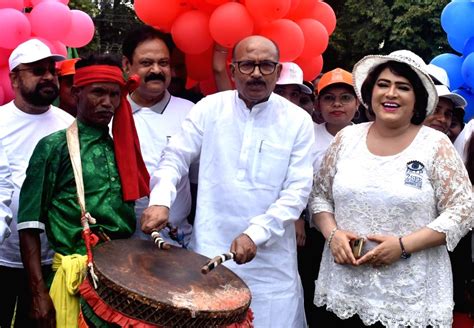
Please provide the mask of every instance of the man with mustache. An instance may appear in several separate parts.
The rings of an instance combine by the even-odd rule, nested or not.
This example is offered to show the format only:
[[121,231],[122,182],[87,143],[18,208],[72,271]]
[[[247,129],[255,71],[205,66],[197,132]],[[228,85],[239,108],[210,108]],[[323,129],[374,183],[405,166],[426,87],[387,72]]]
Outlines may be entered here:
[[[25,178],[25,173],[29,159],[38,141],[45,136],[66,127],[73,121],[73,117],[58,108],[51,105],[58,95],[58,79],[55,67],[56,62],[64,59],[64,57],[52,54],[49,48],[43,43],[36,39],[31,39],[17,46],[10,55],[9,60],[10,79],[15,96],[14,100],[0,107],[0,141],[3,145],[11,171],[14,190],[10,207],[14,216],[10,226],[11,234],[0,247],[0,281],[8,282],[8,288],[4,288],[0,296],[0,327],[10,327],[16,306],[15,327],[31,327],[32,323],[28,318],[29,300],[26,275],[21,260],[17,227],[17,213],[20,189]],[[43,271],[50,271],[52,256],[45,234],[41,234],[42,248],[40,252]]]
[[[93,55],[77,62],[72,93],[77,103],[77,118],[67,130],[61,130],[46,137],[39,141],[31,157],[20,196],[18,219],[22,259],[28,275],[34,319],[38,325],[48,327],[65,327],[77,326],[79,299],[69,303],[55,296],[58,290],[67,290],[67,286],[61,285],[60,280],[67,268],[77,268],[66,275],[70,277],[79,277],[86,268],[86,247],[81,235],[82,231],[81,220],[88,217],[87,213],[95,219],[89,221],[90,231],[105,240],[131,237],[135,229],[134,200],[149,194],[149,177],[140,152],[138,140],[130,108],[126,99],[127,91],[119,60],[110,56]],[[51,299],[48,293],[48,276],[41,275],[38,251],[40,247],[39,234],[46,231],[51,247],[55,251],[53,268],[56,272],[51,287]],[[81,179],[83,183],[85,213],[82,213],[78,198]],[[113,141],[109,133],[109,124],[113,116]],[[77,288],[82,281],[78,278],[71,285]],[[83,168],[79,180],[76,176],[79,165]]]
[[[168,35],[164,34],[150,26],[142,25],[129,32],[124,39],[122,48],[123,54],[123,69],[128,74],[136,74],[141,78],[141,83],[137,89],[129,95],[128,99],[132,108],[133,115],[139,137],[141,148],[146,165],[149,172],[156,170],[162,151],[173,136],[180,131],[181,124],[194,104],[182,98],[172,96],[168,90],[171,81],[172,73],[170,51],[172,44]],[[171,226],[177,228],[177,232],[172,236],[175,240],[171,238],[168,231],[163,231],[163,237],[167,242],[177,245],[188,246],[192,227],[188,220],[192,205],[192,200],[190,191],[191,185],[187,174],[181,180],[177,188],[177,200],[171,209],[170,218]],[[135,209],[137,220],[137,228],[134,237],[144,239],[149,237],[141,232],[139,225],[139,219],[143,211],[148,205],[149,199],[146,197],[137,201]],[[190,176],[197,171],[194,164]]]
[[248,284],[252,293],[251,307],[255,315],[254,327],[306,327],[300,279],[297,272],[295,222],[305,207],[312,184],[314,136],[312,119],[302,108],[272,93],[281,70],[278,47],[273,41],[261,36],[250,36],[237,43],[233,50],[233,59],[230,70],[237,89],[220,92],[206,97],[196,104],[182,125],[182,131],[171,139],[163,154],[157,170],[152,174],[151,185],[150,206],[144,211],[141,221],[143,231],[147,233],[164,228],[169,218],[169,209],[174,203],[177,182],[187,174],[190,163],[200,158],[197,210],[190,246],[196,252],[212,257],[230,251],[235,253],[235,262],[225,263]]

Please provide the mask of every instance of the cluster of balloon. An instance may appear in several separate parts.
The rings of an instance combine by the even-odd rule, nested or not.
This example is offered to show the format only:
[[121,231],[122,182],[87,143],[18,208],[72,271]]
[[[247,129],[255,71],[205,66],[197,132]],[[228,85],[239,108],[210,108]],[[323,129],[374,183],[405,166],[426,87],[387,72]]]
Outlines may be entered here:
[[3,104],[13,99],[14,95],[10,84],[8,63],[8,59],[13,49],[19,44],[32,38],[39,39],[49,46],[53,53],[67,56],[67,46],[79,48],[88,44],[92,39],[95,32],[95,28],[92,20],[89,15],[79,10],[71,10],[68,6],[69,0],[0,0],[0,30],[3,31],[0,35],[0,104]]
[[206,86],[206,93],[211,93],[216,90],[212,88],[212,49],[214,42],[230,49],[240,40],[251,35],[262,35],[270,38],[276,42],[280,49],[281,61],[294,61],[303,69],[305,80],[313,80],[321,72],[323,65],[322,53],[326,50],[330,36],[336,27],[336,17],[332,8],[326,3],[319,0],[162,0],[135,0],[134,7],[137,15],[143,22],[171,35],[177,47],[185,53],[189,78]]
[[474,0],[453,0],[444,8],[441,17],[441,24],[443,29],[447,34],[448,42],[452,48],[460,54],[444,53],[439,55],[432,59],[431,63],[441,67],[447,71],[450,82],[451,89],[465,98],[468,104],[465,110],[465,122],[474,117],[474,18]]

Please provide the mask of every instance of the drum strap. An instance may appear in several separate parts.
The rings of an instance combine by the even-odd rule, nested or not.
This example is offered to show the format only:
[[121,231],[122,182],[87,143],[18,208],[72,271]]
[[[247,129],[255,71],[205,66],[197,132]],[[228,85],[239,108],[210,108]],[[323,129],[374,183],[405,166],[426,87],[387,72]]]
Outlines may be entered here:
[[77,119],[66,129],[66,136],[68,149],[72,165],[76,185],[78,201],[81,211],[81,224],[83,228],[82,234],[86,247],[88,261],[89,272],[92,278],[95,288],[97,288],[98,278],[94,272],[93,261],[93,257],[91,249],[92,241],[91,232],[89,224],[95,224],[96,220],[86,211],[84,187],[82,171],[82,164],[80,154],[80,146]]

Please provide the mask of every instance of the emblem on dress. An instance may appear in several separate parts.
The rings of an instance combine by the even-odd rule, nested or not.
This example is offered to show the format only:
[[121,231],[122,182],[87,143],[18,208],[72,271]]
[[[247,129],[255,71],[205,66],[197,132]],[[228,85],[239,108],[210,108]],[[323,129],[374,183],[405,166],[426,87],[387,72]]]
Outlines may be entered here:
[[422,189],[422,185],[423,181],[422,175],[424,171],[425,166],[420,161],[414,160],[413,161],[409,161],[407,164],[405,181],[405,185],[411,186],[418,189]]

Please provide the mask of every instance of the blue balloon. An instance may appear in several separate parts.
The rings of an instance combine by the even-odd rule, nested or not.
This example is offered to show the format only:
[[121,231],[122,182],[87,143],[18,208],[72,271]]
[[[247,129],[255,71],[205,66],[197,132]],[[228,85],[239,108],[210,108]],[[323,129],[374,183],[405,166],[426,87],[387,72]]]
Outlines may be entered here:
[[466,42],[464,46],[464,48],[462,52],[464,56],[468,56],[469,54],[474,52],[474,37],[470,37]]
[[460,53],[463,53],[467,39],[464,37],[459,38],[453,35],[449,34],[448,34],[447,38],[448,42],[452,49],[453,49]]
[[461,71],[464,81],[469,87],[474,88],[474,53],[470,53],[467,57],[466,56],[463,62]]
[[447,53],[439,55],[432,59],[430,63],[443,68],[447,72],[450,83],[451,89],[456,89],[460,87],[464,82],[461,70],[462,70],[463,58],[459,56],[453,54]]
[[452,91],[462,96],[466,101],[468,105],[463,109],[465,109],[464,122],[467,122],[466,123],[473,118],[474,118],[474,94],[469,90],[462,88]]
[[464,38],[466,39],[474,35],[474,2],[452,2],[447,4],[443,10],[441,16],[441,24],[444,31],[449,35],[458,39]]

